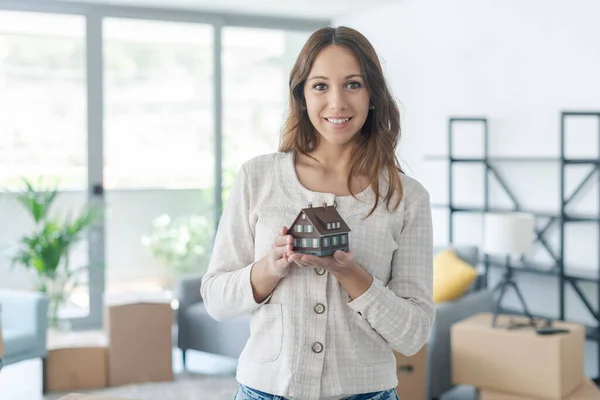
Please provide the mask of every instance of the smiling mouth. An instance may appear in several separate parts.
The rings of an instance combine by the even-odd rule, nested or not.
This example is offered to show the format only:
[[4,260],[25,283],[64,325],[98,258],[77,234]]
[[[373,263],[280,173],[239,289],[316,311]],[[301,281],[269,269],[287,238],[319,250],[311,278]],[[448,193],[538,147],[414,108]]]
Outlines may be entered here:
[[329,122],[335,124],[343,124],[347,122],[352,119],[352,117],[349,117],[345,118],[324,118]]

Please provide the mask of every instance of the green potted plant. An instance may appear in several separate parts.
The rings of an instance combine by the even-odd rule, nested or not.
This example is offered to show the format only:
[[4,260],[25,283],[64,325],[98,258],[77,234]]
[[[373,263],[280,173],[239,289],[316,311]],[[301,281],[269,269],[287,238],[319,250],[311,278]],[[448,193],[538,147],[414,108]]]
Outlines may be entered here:
[[206,269],[209,256],[208,249],[210,245],[211,235],[210,223],[206,217],[195,214],[187,215],[172,219],[168,214],[163,214],[152,221],[152,233],[141,238],[142,245],[147,248],[152,257],[159,261],[165,266],[167,275],[165,286],[172,286],[172,280],[192,272],[201,274]]
[[49,302],[49,325],[55,328],[59,326],[59,309],[66,300],[68,291],[74,289],[79,283],[78,278],[81,273],[88,270],[91,266],[81,266],[73,269],[70,263],[70,251],[77,244],[86,238],[86,231],[100,218],[101,214],[98,209],[89,207],[78,213],[64,219],[50,213],[59,191],[55,188],[44,188],[41,181],[36,188],[29,180],[24,178],[25,190],[16,194],[16,200],[22,205],[34,222],[35,226],[31,233],[25,235],[19,239],[15,253],[12,257],[12,267],[21,266],[30,271],[35,272],[36,282],[36,289],[46,294]]

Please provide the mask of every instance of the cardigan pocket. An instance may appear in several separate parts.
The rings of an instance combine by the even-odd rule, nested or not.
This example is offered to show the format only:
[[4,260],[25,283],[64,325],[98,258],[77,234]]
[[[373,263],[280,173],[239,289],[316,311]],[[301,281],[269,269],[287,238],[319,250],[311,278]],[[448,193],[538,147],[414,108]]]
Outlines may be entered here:
[[357,359],[361,362],[367,364],[371,364],[389,362],[394,356],[391,347],[383,337],[377,333],[365,319],[357,313],[351,311],[350,325],[351,333],[354,344],[354,348]]
[[249,358],[256,362],[271,362],[276,360],[279,356],[282,350],[283,334],[283,325],[281,304],[276,304],[266,303],[261,306],[254,312],[250,322],[250,337],[247,343]]

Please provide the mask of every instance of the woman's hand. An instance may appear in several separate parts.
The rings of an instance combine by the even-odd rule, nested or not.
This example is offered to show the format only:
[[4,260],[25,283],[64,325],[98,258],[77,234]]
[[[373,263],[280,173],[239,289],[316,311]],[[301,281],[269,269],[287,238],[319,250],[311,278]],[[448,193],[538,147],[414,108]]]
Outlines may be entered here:
[[281,279],[285,277],[289,273],[291,262],[288,256],[294,254],[292,248],[293,238],[287,234],[287,227],[282,227],[279,234],[276,238],[272,248],[270,252],[254,264],[251,273],[250,278],[254,296],[256,302],[260,303],[266,299],[273,291]]
[[370,287],[373,281],[373,277],[356,262],[352,252],[345,252],[338,250],[331,256],[321,257],[297,253],[291,254],[287,260],[294,261],[299,267],[308,268],[322,268],[330,272],[344,288],[352,300],[356,299],[366,292]]
[[321,268],[325,269],[335,274],[345,274],[355,272],[356,268],[361,268],[356,262],[352,252],[344,252],[338,249],[333,255],[322,257],[312,255],[297,253],[291,254],[288,258],[289,261],[294,261],[299,267]]
[[268,263],[270,271],[273,275],[279,278],[285,277],[289,272],[291,264],[291,261],[289,257],[294,255],[292,243],[293,243],[293,239],[291,235],[287,235],[288,227],[282,226],[279,234],[276,238],[271,251],[266,257],[268,258]]

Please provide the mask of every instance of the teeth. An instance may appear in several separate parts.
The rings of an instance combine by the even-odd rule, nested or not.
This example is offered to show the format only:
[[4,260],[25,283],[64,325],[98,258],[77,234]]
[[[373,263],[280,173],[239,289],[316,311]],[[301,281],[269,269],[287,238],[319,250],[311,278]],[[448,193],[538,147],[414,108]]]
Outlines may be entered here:
[[326,119],[330,122],[336,124],[341,124],[346,122],[350,119],[348,118],[345,118],[341,119]]

